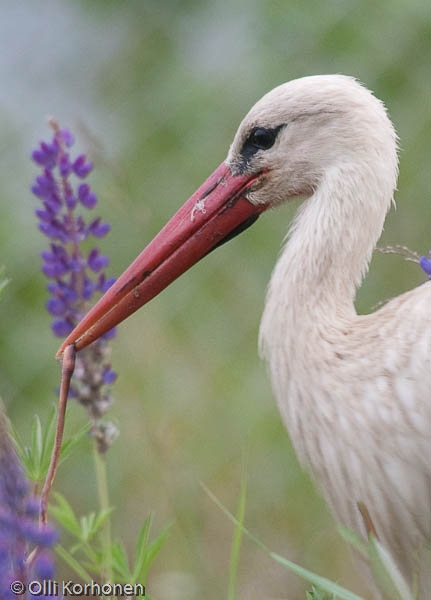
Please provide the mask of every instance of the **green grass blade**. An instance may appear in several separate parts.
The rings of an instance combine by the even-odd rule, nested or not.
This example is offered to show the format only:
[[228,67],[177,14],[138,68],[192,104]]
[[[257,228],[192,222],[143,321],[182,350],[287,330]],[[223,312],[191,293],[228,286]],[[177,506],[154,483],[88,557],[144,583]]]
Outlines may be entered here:
[[[315,585],[323,591],[334,594],[341,600],[364,600],[363,598],[331,581],[324,577],[318,575],[294,563],[273,552],[268,548],[245,527],[241,526],[243,533],[256,545],[275,561],[296,574],[310,583]],[[205,492],[221,511],[236,525],[240,526],[236,518],[201,481],[201,485]]]
[[4,276],[5,271],[5,267],[1,265],[0,270],[0,298],[5,288],[8,284],[10,281],[9,279]]
[[302,578],[318,587],[323,591],[333,594],[342,600],[364,600],[363,598],[331,581],[324,577],[318,575],[286,559],[274,552],[270,552],[269,555],[275,560]]
[[241,491],[236,516],[237,522],[235,526],[232,542],[229,569],[228,600],[236,600],[237,577],[241,544],[242,541],[245,513],[247,490],[247,470],[245,464],[243,468],[241,484]]
[[408,586],[396,565],[393,559],[387,550],[374,536],[370,536],[369,543],[369,552],[371,564],[376,579],[380,584],[385,593],[385,596],[394,600],[413,600],[413,596]]
[[347,543],[358,551],[364,558],[368,558],[369,554],[367,541],[355,532],[341,525],[337,525],[337,529],[341,536]]

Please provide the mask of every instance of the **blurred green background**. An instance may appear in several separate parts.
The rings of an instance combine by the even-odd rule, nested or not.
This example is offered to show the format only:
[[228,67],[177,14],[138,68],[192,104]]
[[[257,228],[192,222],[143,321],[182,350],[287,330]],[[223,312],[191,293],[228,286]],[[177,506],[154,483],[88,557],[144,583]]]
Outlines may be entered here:
[[[35,412],[45,416],[54,401],[60,370],[53,358],[58,342],[51,334],[44,304],[47,297],[38,254],[47,246],[32,215],[37,202],[28,191],[35,169],[28,158],[32,148],[48,134],[46,115],[53,115],[72,130],[97,167],[90,181],[100,199],[98,211],[112,223],[112,231],[100,246],[111,258],[110,274],[117,275],[225,156],[239,121],[258,98],[275,85],[302,75],[336,72],[355,75],[385,101],[400,136],[401,166],[396,210],[391,210],[382,240],[384,244],[402,243],[424,254],[431,247],[429,140],[431,136],[431,6],[428,0],[277,1],[239,0],[32,1],[1,2],[0,43],[0,169],[1,173],[0,260],[12,280],[0,306],[0,393],[19,432],[27,436]],[[132,550],[139,523],[153,510],[157,530],[173,519],[170,537],[151,571],[148,589],[158,600],[214,600],[226,597],[232,526],[203,493],[198,482],[202,481],[233,511],[239,495],[242,455],[247,453],[249,484],[246,523],[270,548],[357,591],[366,593],[332,520],[308,476],[300,470],[278,414],[264,366],[257,356],[257,333],[267,283],[295,205],[262,217],[257,225],[203,261],[121,327],[113,348],[113,366],[119,374],[112,415],[122,434],[108,455],[111,498],[116,509],[113,528]],[[238,599],[304,599],[304,584],[245,541],[240,560]],[[421,269],[397,256],[376,254],[357,301],[358,311],[368,312],[379,302],[423,281]],[[89,441],[61,468],[56,484],[78,511],[87,512],[97,505]],[[70,431],[86,420],[79,406],[71,408]]]

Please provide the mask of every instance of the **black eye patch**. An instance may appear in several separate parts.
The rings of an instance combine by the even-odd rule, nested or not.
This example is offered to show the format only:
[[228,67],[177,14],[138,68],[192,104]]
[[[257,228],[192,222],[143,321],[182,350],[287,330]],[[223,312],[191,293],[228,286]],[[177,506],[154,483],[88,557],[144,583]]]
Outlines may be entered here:
[[242,146],[241,155],[246,162],[256,153],[261,150],[267,150],[273,146],[279,132],[285,125],[283,124],[273,128],[256,127],[252,130]]

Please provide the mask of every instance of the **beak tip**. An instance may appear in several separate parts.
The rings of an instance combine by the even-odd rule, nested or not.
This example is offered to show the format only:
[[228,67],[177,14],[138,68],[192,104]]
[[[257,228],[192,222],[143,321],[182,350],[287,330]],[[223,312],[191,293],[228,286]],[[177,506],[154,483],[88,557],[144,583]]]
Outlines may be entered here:
[[62,360],[64,356],[64,354],[68,346],[72,345],[75,346],[75,342],[69,342],[69,338],[66,338],[61,344],[56,353],[55,358],[58,360]]
[[63,356],[65,348],[64,349],[64,344],[62,344],[57,351],[55,356],[56,360],[61,360]]
[[67,338],[65,341],[63,341],[57,352],[55,356],[56,360],[63,360],[66,352],[68,348],[72,347],[76,352],[76,346],[75,342],[69,342]]

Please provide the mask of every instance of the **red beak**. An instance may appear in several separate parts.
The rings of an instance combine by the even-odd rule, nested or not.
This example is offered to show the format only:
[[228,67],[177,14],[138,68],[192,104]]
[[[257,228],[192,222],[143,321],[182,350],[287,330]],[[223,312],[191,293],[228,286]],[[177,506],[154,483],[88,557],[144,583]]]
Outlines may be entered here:
[[61,356],[67,346],[74,343],[76,351],[82,349],[124,320],[134,312],[149,301],[194,264],[213,249],[249,226],[267,206],[263,205],[255,206],[244,198],[244,194],[258,179],[260,175],[233,175],[226,164],[223,162],[179,210],[88,313],[66,339],[58,350],[57,357]]

